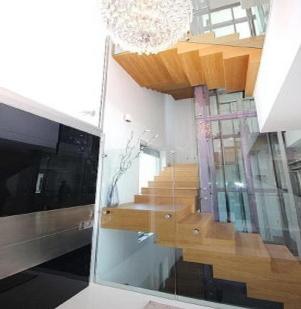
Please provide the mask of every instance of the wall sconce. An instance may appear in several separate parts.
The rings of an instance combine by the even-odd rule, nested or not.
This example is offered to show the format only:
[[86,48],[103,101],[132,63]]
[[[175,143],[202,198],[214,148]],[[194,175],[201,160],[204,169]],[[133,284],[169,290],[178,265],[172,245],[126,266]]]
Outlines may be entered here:
[[133,122],[132,121],[132,118],[130,114],[124,114],[124,118],[123,116],[124,120],[125,121],[129,123]]

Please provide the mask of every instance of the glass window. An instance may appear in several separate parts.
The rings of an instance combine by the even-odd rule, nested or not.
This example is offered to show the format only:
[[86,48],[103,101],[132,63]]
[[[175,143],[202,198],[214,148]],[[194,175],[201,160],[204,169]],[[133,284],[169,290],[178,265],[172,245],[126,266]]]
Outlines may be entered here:
[[216,37],[219,37],[227,35],[234,33],[235,33],[234,25],[230,25],[228,26],[222,27],[214,29],[214,34],[215,32]]
[[244,22],[242,23],[236,24],[236,29],[239,34],[240,34],[240,38],[243,39],[241,38],[246,38],[251,36],[250,29],[248,22]]
[[202,16],[202,21],[203,27],[208,27],[209,25],[209,14],[206,14]]
[[247,16],[246,11],[246,10],[241,8],[241,6],[236,6],[238,7],[233,7],[234,18],[236,19],[245,17]]
[[232,20],[233,19],[232,16],[231,9],[226,9],[222,10],[214,12],[211,13],[211,20],[212,24],[216,24],[221,23]]

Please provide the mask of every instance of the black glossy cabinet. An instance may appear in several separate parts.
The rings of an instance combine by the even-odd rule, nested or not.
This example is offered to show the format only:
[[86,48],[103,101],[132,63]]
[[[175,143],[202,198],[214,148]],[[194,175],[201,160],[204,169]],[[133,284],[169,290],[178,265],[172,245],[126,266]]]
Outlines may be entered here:
[[34,115],[0,104],[0,216],[7,216],[47,210],[90,204],[94,204],[97,170],[99,141],[98,137]]
[[52,309],[77,293],[88,285],[90,267],[92,228],[96,188],[99,148],[99,137],[0,103],[0,308],[11,309]]

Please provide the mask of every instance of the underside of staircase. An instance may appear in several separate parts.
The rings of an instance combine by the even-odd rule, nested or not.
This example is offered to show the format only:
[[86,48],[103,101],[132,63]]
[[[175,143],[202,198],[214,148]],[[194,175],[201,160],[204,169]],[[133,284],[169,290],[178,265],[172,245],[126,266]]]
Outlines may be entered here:
[[133,53],[125,52],[114,55],[114,58],[140,86],[171,95],[176,99],[192,98],[194,96],[193,91],[193,87],[201,85],[207,85],[208,89],[225,89],[228,93],[233,92],[244,91],[247,97],[252,96],[254,89],[260,62],[264,36],[253,37],[239,40],[238,34],[233,34],[222,37],[216,38],[212,32],[206,34],[191,38],[187,41],[177,43],[174,47],[157,54],[147,55],[141,55]]
[[135,202],[121,205],[115,208],[104,208],[100,223],[102,228],[136,231],[152,232],[156,234],[156,245],[171,247],[182,249],[183,261],[212,265],[214,278],[245,283],[247,288],[247,296],[251,298],[283,303],[285,308],[301,308],[301,267],[297,258],[283,245],[265,244],[259,234],[236,232],[233,223],[223,223],[214,221],[213,214],[209,213],[203,213],[196,210],[199,191],[198,169],[196,165],[190,164],[179,164],[164,169],[154,180],[149,182],[149,186],[142,189],[141,194],[135,196]]

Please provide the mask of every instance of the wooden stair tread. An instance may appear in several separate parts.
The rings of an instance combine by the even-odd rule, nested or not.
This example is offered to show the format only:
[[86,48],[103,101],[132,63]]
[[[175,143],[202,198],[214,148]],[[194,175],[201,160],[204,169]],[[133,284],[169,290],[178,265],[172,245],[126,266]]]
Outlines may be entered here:
[[197,176],[185,176],[173,175],[175,176],[169,175],[158,175],[160,176],[155,176],[154,179],[156,181],[173,181],[177,182],[178,181],[182,182],[187,181],[187,182],[196,181],[198,182],[199,181],[199,177]]
[[231,223],[226,223],[214,222],[214,223],[210,225],[206,235],[206,238],[210,239],[219,240],[230,240],[234,242],[235,240],[235,234],[234,225]]
[[266,259],[271,260],[270,254],[269,253],[264,244],[260,235],[259,234],[251,233],[236,233],[236,253],[242,256],[250,257],[252,258],[257,257]]
[[[140,196],[156,197],[160,198],[161,197],[173,197],[172,193],[171,195],[158,194],[146,193],[142,193],[144,194],[140,194]],[[194,195],[177,195],[177,197],[184,197],[182,198],[189,197],[194,197]]]
[[121,209],[132,210],[145,211],[160,212],[164,212],[168,211],[170,212],[174,212],[187,208],[187,205],[158,205],[154,204],[134,203],[124,203],[126,204],[122,204],[117,207],[111,208],[105,208],[108,209]]
[[206,235],[209,225],[213,223],[213,214],[209,213],[193,213],[186,216],[181,220],[177,224],[177,247],[184,247],[189,246],[199,245],[203,244],[205,235]]
[[154,187],[144,187],[140,189],[157,189],[162,190],[160,189],[167,190],[174,190],[178,191],[193,190],[198,190],[198,188],[196,187],[181,187],[169,188],[165,188],[153,186]]
[[286,246],[282,245],[269,244],[265,244],[266,247],[270,255],[273,259],[281,260],[285,260],[290,261],[297,262],[297,258],[292,254]]
[[192,182],[186,181],[188,182],[176,181],[151,181],[147,184],[149,184],[149,188],[182,188],[195,189],[199,189],[199,184],[196,182]]
[[180,225],[184,224],[183,225],[187,224],[190,225],[196,225],[201,224],[208,221],[209,220],[213,220],[213,214],[211,213],[192,213],[194,214],[190,214],[181,220],[179,223]]

